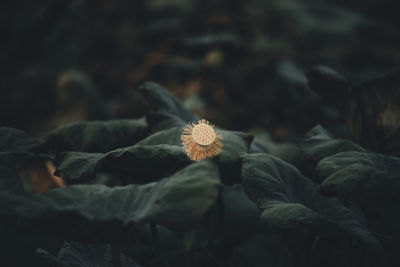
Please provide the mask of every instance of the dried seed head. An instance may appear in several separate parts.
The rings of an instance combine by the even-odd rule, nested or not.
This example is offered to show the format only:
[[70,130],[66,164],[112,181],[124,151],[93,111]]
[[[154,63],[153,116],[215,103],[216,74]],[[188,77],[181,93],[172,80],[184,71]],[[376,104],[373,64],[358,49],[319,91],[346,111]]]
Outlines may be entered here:
[[195,123],[189,123],[183,132],[181,138],[183,146],[188,157],[195,161],[198,161],[207,157],[212,157],[218,155],[221,151],[223,145],[219,142],[222,140],[222,136],[216,134],[214,130],[214,126],[210,124],[207,120],[202,119]]
[[207,124],[199,123],[201,124],[196,125],[192,130],[192,136],[195,142],[196,142],[201,145],[209,145],[213,143],[215,141],[216,137],[215,131],[214,131],[213,127]]

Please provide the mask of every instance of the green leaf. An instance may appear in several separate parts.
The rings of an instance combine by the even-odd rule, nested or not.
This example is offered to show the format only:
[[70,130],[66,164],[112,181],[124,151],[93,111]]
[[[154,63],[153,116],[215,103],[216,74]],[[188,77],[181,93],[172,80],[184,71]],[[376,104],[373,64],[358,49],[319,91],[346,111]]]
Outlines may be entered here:
[[[223,145],[221,153],[213,159],[218,162],[221,174],[221,179],[224,184],[229,184],[241,182],[240,173],[240,155],[247,152],[254,136],[240,132],[216,129],[216,132],[222,136],[222,143]],[[161,130],[153,134],[139,142],[138,145],[153,145],[168,144],[170,145],[181,146],[181,142],[180,137],[184,128],[183,126],[179,126],[163,130]]]
[[[355,152],[348,152],[338,153],[329,157],[325,158],[319,162],[317,168],[318,172],[321,177],[326,177],[331,176],[330,180],[335,176],[337,171],[350,167],[353,165],[357,165],[368,168],[373,169],[375,173],[380,173],[389,178],[397,176],[400,170],[400,158],[383,155],[384,154]],[[329,180],[326,180],[324,184],[328,184]]]
[[185,126],[181,125],[183,126],[178,126],[158,131],[150,135],[144,139],[138,142],[137,145],[156,145],[165,144],[177,146],[181,146],[182,141],[181,140],[181,135]]
[[[400,217],[398,214],[400,199],[400,158],[387,156],[382,154],[353,152],[343,152],[326,158],[320,161],[317,167],[317,171],[321,177],[326,177],[321,185],[323,192],[330,195],[334,195],[339,197],[344,201],[352,205],[357,204],[359,208],[365,214],[365,218],[370,228],[376,232],[383,236],[393,236],[398,240],[400,237],[400,232],[398,226],[400,223]],[[399,246],[399,242],[394,242]],[[396,253],[395,257],[399,257]],[[394,246],[391,243],[390,247]]]
[[353,151],[366,152],[366,150],[360,146],[348,140],[342,139],[335,139],[330,132],[321,126],[317,125],[307,132],[300,145],[300,148],[303,153],[303,156],[312,161],[317,162],[323,158],[341,152]]
[[72,184],[79,183],[93,179],[99,173],[107,173],[129,184],[133,183],[140,184],[160,179],[165,176],[171,175],[176,171],[189,164],[190,161],[185,154],[182,147],[178,146],[164,144],[156,145],[137,145],[114,150],[106,154],[74,152],[68,152],[60,154],[55,160],[57,168],[56,174],[63,177],[68,184]]
[[261,218],[263,222],[271,225],[278,226],[283,229],[293,229],[301,227],[303,225],[308,225],[312,226],[314,223],[318,223],[317,221],[321,217],[316,213],[302,204],[294,203],[285,203],[279,202],[275,203],[271,202],[266,207],[261,214]]
[[64,152],[56,156],[54,160],[56,167],[55,175],[63,178],[64,181],[68,184],[73,184],[82,182],[93,179],[96,173],[95,173],[97,162],[105,155],[100,153],[71,152]]
[[[244,155],[242,173],[245,192],[256,204],[262,211],[261,218],[268,226],[284,230],[291,229],[299,231],[306,227],[316,233],[309,232],[308,239],[313,239],[317,237],[323,240],[333,240],[332,244],[339,243],[346,244],[346,249],[328,247],[324,253],[328,253],[332,249],[341,251],[345,255],[339,264],[348,264],[355,261],[364,266],[380,266],[384,261],[382,249],[380,243],[359,221],[357,216],[350,210],[343,206],[341,202],[334,198],[329,198],[319,195],[318,186],[305,177],[293,166],[275,157],[260,153]],[[299,249],[306,249],[309,245],[303,243]],[[369,255],[366,260],[362,259],[361,255]],[[323,244],[323,242],[315,245],[319,248],[319,244]],[[354,242],[359,245],[354,247]],[[322,259],[327,263],[327,259]]]
[[146,82],[140,86],[140,90],[146,99],[149,103],[151,107],[153,112],[147,116],[147,120],[149,124],[152,131],[157,131],[173,127],[185,125],[191,121],[197,121],[200,119],[195,115],[184,107],[182,103],[174,96],[171,94],[164,88],[160,85],[154,82]]
[[58,153],[66,151],[93,152],[99,152],[103,153],[122,147],[133,145],[147,135],[148,131],[147,125],[144,119],[120,119],[122,120],[100,121],[78,122],[71,123],[58,127],[43,137],[43,140],[47,148],[54,153]]
[[[147,120],[152,130],[157,132],[156,133],[141,141],[140,144],[168,144],[181,146],[181,141],[180,137],[185,126],[191,121],[197,121],[199,118],[184,107],[182,103],[157,83],[150,82],[146,82],[140,88],[143,94],[149,102],[153,109],[153,112],[147,116]],[[222,135],[223,139],[222,142],[223,146],[222,151],[216,160],[221,164],[223,177],[234,176],[238,176],[239,169],[234,167],[239,165],[239,158],[242,153],[248,152],[253,136],[245,133],[229,131],[223,130],[216,128],[217,133]],[[234,180],[238,180],[238,178],[223,178],[224,182],[230,183]]]
[[238,243],[255,235],[261,230],[261,224],[259,218],[260,213],[256,206],[247,196],[244,192],[243,187],[240,185],[236,184],[232,186],[225,186],[221,193],[221,204],[223,207],[223,225],[220,230],[220,234],[230,243]]
[[316,180],[317,175],[316,174],[315,169],[319,161],[324,158],[341,152],[353,151],[366,152],[366,150],[360,146],[348,140],[344,139],[340,139],[334,138],[332,134],[327,130],[320,125],[316,125],[309,131],[305,135],[302,141],[300,142],[299,147],[300,150],[298,156],[294,159],[292,163],[303,173],[314,180]]
[[[221,130],[217,128],[216,130],[218,134],[222,135],[222,141],[223,147],[221,152],[218,157],[219,161],[226,162],[230,162],[237,161],[241,154],[248,152],[249,147],[252,140],[253,136],[245,133],[234,131]],[[166,144],[178,146],[181,146],[181,142],[182,142],[180,138],[183,131],[184,126],[179,126],[177,127],[173,127],[169,129],[159,131],[153,134],[139,142],[138,145],[153,145]]]
[[198,221],[215,201],[218,195],[220,184],[217,166],[209,161],[203,161],[190,165],[171,176],[160,181],[143,185],[132,185],[111,188],[103,185],[75,185],[51,190],[41,195],[18,194],[0,191],[1,215],[11,212],[18,225],[26,231],[52,234],[69,239],[100,241],[117,241],[129,243],[133,242],[134,233],[143,224],[160,224],[176,230],[188,228]]
[[3,164],[9,167],[16,168],[24,167],[32,163],[49,159],[48,155],[41,153],[40,144],[36,139],[24,132],[17,129],[6,127],[0,127],[0,164]]
[[0,151],[28,152],[36,150],[40,145],[37,140],[36,140],[31,136],[24,132],[20,130],[8,127],[0,127]]
[[100,267],[139,267],[141,266],[129,258],[122,253],[117,252],[117,259],[113,258],[113,252],[110,245],[85,244],[77,242],[65,242],[64,245],[59,252],[57,256],[54,256],[50,253],[42,249],[38,249],[37,252],[48,266],[57,267],[89,267],[93,266]]
[[282,144],[275,143],[266,136],[261,135],[257,136],[255,142],[253,142],[250,151],[257,153],[261,152],[270,154],[294,165],[306,176],[316,182],[320,182],[319,178],[316,173],[315,168],[320,160],[326,157],[340,152],[351,151],[356,151],[365,152],[366,150],[360,146],[348,140],[334,138],[331,133],[320,125],[316,125],[305,134],[301,141],[297,144],[286,143]]
[[223,140],[222,141],[223,147],[221,152],[218,157],[220,162],[225,163],[233,162],[237,162],[242,154],[248,152],[251,143],[253,139],[252,135],[241,132],[234,131],[220,130],[217,129],[218,133],[222,135]]

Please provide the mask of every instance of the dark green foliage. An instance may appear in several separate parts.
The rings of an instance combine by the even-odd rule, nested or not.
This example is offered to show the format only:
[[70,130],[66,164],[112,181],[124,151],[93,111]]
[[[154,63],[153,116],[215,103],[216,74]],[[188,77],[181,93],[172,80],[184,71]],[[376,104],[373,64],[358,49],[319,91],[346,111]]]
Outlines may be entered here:
[[104,153],[121,147],[132,145],[146,136],[148,130],[146,122],[142,119],[129,120],[128,118],[123,120],[101,121],[80,122],[72,123],[57,128],[48,134],[43,139],[45,145],[51,152],[56,153],[67,151],[92,152],[100,152]]
[[[146,83],[140,88],[149,101],[151,105],[155,107],[153,112],[147,118],[148,122],[151,128],[158,131],[147,138],[139,142],[138,144],[146,145],[167,144],[181,146],[180,136],[187,123],[191,121],[197,121],[198,117],[186,109],[175,97],[170,94],[162,87],[155,83]],[[221,135],[223,139],[223,151],[215,158],[219,163],[222,181],[227,184],[231,184],[234,182],[240,182],[240,178],[239,174],[240,168],[240,155],[249,151],[250,145],[253,140],[253,136],[242,132],[222,130],[216,127],[217,133]]]
[[310,71],[307,76],[309,80],[310,87],[320,96],[322,104],[321,111],[327,114],[332,113],[330,121],[325,121],[328,123],[341,122],[339,127],[343,128],[345,121],[348,126],[348,130],[356,141],[368,149],[377,152],[397,156],[399,155],[399,116],[400,112],[399,107],[400,93],[399,89],[400,85],[399,72],[398,70],[376,77],[371,78],[356,84],[351,83],[342,75],[327,67],[319,66]]
[[[302,233],[298,241],[295,233],[292,237],[296,243],[293,249],[297,250],[312,245],[307,252],[312,257],[308,258],[303,253],[296,258],[297,266],[330,266],[343,265],[351,263],[357,266],[382,266],[384,262],[384,254],[379,242],[358,220],[357,216],[348,209],[337,199],[320,196],[318,192],[318,187],[305,177],[294,167],[277,158],[263,154],[252,154],[243,156],[243,183],[246,193],[257,205],[261,211],[261,219],[267,226]],[[335,259],[335,265],[331,264],[335,253],[341,258]],[[326,242],[332,243],[326,247]]]
[[19,168],[36,162],[45,160],[49,158],[49,157],[42,153],[40,153],[41,151],[39,142],[25,132],[13,128],[5,127],[0,127],[0,163],[8,166],[9,167]]
[[0,141],[1,139],[0,147],[0,151],[26,152],[31,152],[38,148],[39,144],[35,139],[24,132],[19,130],[7,127],[0,127]]
[[[2,128],[1,148],[4,154],[0,166],[0,229],[6,238],[11,240],[0,247],[8,256],[4,262],[24,266],[28,261],[39,266],[179,266],[210,266],[231,267],[254,266],[317,267],[321,266],[334,267],[350,266],[354,267],[397,266],[399,262],[398,254],[400,193],[399,173],[400,159],[370,152],[349,140],[336,137],[320,125],[315,126],[296,142],[281,144],[260,136],[215,128],[222,137],[223,150],[217,157],[192,163],[182,149],[180,135],[187,122],[198,119],[182,103],[156,83],[146,83],[141,90],[153,108],[146,120],[149,126],[142,120],[125,120],[75,123],[57,128],[43,139],[57,168],[55,174],[63,178],[67,186],[36,195],[24,191],[21,180],[15,171],[16,166],[27,161],[26,155],[33,155],[36,160],[43,146],[30,136],[13,129]],[[17,246],[27,259],[14,260]]]
[[[224,162],[228,162],[237,161],[241,153],[246,153],[248,150],[253,137],[251,135],[240,132],[232,131],[221,130],[217,129],[216,131],[222,136],[223,140],[223,149],[221,153],[218,157],[219,161]],[[184,126],[178,126],[167,129],[159,131],[140,141],[139,141],[137,145],[154,145],[167,144],[175,146],[181,146],[181,141],[180,137],[182,133]]]
[[[0,46],[0,126],[0,144],[0,267],[94,266],[112,267],[399,267],[400,263],[400,38],[399,0],[245,0],[229,0],[43,1],[2,1],[0,12],[1,41]],[[192,163],[181,146],[181,134],[186,124],[203,118],[209,120],[222,137],[223,151],[214,158]]]
[[59,155],[55,161],[58,167],[56,173],[57,175],[61,176],[70,184],[80,183],[94,178],[97,173],[106,173],[119,178],[123,183],[136,183],[140,184],[159,179],[166,175],[170,175],[186,165],[190,162],[183,150],[182,146],[177,146],[161,144],[159,145],[136,145],[111,151],[105,154],[95,153],[71,152],[66,152]]
[[60,154],[56,157],[54,161],[57,167],[55,175],[62,177],[68,184],[72,184],[82,182],[85,180],[89,180],[94,178],[94,173],[98,160],[104,155],[100,153],[71,152],[65,152]]
[[355,151],[365,152],[366,150],[357,144],[345,139],[335,138],[332,133],[331,133],[320,125],[316,125],[305,134],[302,139],[295,144],[289,143],[279,144],[275,143],[270,140],[259,140],[256,138],[251,147],[250,152],[258,153],[261,152],[267,153],[280,158],[294,165],[305,175],[314,181],[319,183],[320,180],[315,171],[316,166],[321,159],[335,154],[340,152]]
[[210,162],[206,161],[193,164],[179,171],[169,178],[164,179],[156,183],[151,183],[144,185],[132,185],[110,188],[103,185],[76,185],[52,190],[39,196],[33,196],[25,194],[17,194],[9,192],[1,192],[0,197],[2,208],[1,214],[11,212],[19,221],[15,221],[21,228],[29,232],[37,232],[53,234],[62,237],[83,240],[130,242],[134,242],[133,235],[136,225],[149,223],[169,226],[173,229],[185,228],[199,219],[214,202],[218,195],[219,187],[218,171],[216,166]]
[[360,146],[350,141],[350,140],[334,138],[332,134],[321,126],[317,125],[307,132],[304,137],[298,145],[299,149],[299,153],[293,162],[304,174],[311,177],[315,180],[316,178],[315,169],[318,162],[322,159],[328,156],[333,155],[340,152],[355,151],[365,152],[366,150]]
[[139,267],[141,266],[121,253],[113,251],[113,248],[109,245],[96,245],[84,244],[76,242],[72,242],[70,243],[66,242],[56,257],[42,249],[38,249],[38,253],[40,254],[44,261],[45,266],[54,267],[90,267],[92,266],[105,267],[118,265],[122,267]]
[[361,152],[343,152],[327,157],[320,161],[317,167],[318,174],[325,178],[321,186],[325,191],[339,195],[352,195],[356,198],[359,197],[361,192],[365,190],[365,196],[377,189],[378,184],[382,184],[396,182],[399,176],[400,170],[400,158],[392,157],[380,154]]
[[141,92],[149,103],[153,110],[147,117],[148,122],[152,131],[157,131],[175,126],[185,125],[189,122],[197,121],[200,118],[186,109],[183,105],[177,98],[170,94],[160,85],[156,83],[152,82],[145,82],[140,88]]
[[326,158],[320,161],[317,168],[319,175],[324,178],[321,187],[324,194],[334,195],[338,197],[345,203],[363,215],[368,227],[378,234],[384,244],[390,253],[392,264],[394,267],[400,263],[400,258],[397,252],[393,252],[400,248],[399,237],[400,239],[400,230],[399,232],[400,219],[397,214],[400,207],[400,158],[390,157],[385,155],[372,153],[350,152],[344,152]]

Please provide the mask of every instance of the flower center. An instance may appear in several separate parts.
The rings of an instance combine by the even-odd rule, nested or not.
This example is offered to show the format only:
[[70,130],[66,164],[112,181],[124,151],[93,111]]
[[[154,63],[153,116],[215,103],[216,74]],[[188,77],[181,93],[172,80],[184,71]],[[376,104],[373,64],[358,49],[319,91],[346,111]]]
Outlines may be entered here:
[[216,135],[214,131],[212,126],[205,124],[197,124],[192,130],[192,136],[195,142],[201,145],[205,145],[204,146],[212,144],[215,140],[216,139]]

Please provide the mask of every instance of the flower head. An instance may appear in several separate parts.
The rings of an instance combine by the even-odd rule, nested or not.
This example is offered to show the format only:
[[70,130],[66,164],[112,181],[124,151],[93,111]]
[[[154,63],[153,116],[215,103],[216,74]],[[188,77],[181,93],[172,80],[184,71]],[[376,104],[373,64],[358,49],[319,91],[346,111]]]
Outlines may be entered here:
[[190,122],[184,130],[181,136],[182,144],[186,153],[191,160],[198,161],[203,159],[207,157],[212,157],[217,155],[221,152],[222,146],[220,142],[222,140],[222,136],[215,133],[214,129],[214,125],[211,125],[206,119],[201,119],[197,123]]

